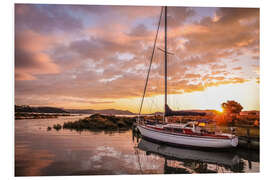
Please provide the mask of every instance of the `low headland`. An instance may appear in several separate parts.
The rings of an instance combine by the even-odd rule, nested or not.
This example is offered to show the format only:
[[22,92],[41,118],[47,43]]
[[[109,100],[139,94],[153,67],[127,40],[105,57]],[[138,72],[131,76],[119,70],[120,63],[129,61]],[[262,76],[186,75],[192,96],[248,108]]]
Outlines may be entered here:
[[63,109],[54,107],[36,107],[25,105],[15,105],[15,120],[28,119],[43,119],[52,118],[56,118],[59,116],[70,116],[71,114]]
[[26,105],[15,105],[15,120],[26,119],[40,119],[53,118],[57,118],[60,116],[70,116],[74,115],[91,114],[103,114],[110,115],[114,114],[121,115],[133,115],[135,114],[127,110],[109,109],[103,109],[99,110],[93,109],[66,109],[54,107],[37,107]]

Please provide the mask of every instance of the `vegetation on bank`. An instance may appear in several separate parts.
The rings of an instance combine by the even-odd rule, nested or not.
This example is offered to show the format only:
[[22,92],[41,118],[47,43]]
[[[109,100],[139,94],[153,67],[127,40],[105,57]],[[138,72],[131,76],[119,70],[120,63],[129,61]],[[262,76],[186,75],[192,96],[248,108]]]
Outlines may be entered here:
[[95,114],[90,116],[83,119],[76,121],[65,122],[62,126],[56,125],[52,126],[57,130],[62,129],[60,128],[81,131],[88,130],[93,131],[124,131],[128,130],[132,128],[132,124],[136,121],[136,117],[125,117],[121,116],[121,117],[118,116]]
[[16,120],[23,119],[37,119],[52,118],[56,118],[59,116],[70,116],[70,113],[60,108],[50,107],[34,107],[26,105],[15,105],[15,118]]
[[54,118],[58,118],[58,116],[70,116],[70,114],[60,113],[49,113],[51,114],[45,113],[36,113],[20,112],[15,112],[15,120],[26,119],[41,119]]
[[58,131],[59,130],[63,127],[59,124],[55,124],[57,125],[53,125],[53,128]]
[[[212,111],[208,110],[205,116],[176,116],[168,117],[167,120],[170,123],[186,123],[190,121],[195,121],[205,119],[212,121],[213,125],[212,129],[218,129],[222,131],[222,132],[226,132],[231,133],[231,128],[229,127],[234,127],[236,135],[243,137],[251,137],[259,140],[260,132],[260,116],[259,111],[242,111],[243,108],[241,104],[235,101],[230,100],[221,104],[223,112],[216,111]],[[163,115],[156,115],[154,116],[145,116],[140,118],[149,122],[156,123],[158,122],[161,123],[163,122]]]

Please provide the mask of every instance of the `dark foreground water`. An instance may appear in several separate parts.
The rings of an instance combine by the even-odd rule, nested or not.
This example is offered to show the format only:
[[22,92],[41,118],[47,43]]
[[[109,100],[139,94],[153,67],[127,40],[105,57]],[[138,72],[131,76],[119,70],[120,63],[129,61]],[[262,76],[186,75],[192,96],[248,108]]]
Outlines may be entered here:
[[214,173],[237,172],[259,172],[259,153],[255,151],[241,150],[230,152],[217,152],[203,151],[181,148],[177,148],[155,143],[142,139],[138,140],[132,136],[132,131],[122,133],[86,132],[79,132],[61,129],[60,131],[53,130],[47,132],[47,127],[57,123],[62,124],[68,121],[75,121],[84,116],[72,116],[70,117],[61,117],[52,119],[15,120],[15,176],[36,176],[79,175],[116,174],[138,174],[189,173]]

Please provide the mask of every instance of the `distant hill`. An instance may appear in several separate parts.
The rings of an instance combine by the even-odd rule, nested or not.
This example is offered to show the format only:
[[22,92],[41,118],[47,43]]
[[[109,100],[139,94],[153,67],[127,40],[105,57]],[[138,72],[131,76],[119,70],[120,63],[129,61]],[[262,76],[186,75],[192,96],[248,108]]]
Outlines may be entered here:
[[133,115],[135,114],[127,110],[108,109],[101,110],[87,109],[65,109],[53,107],[34,107],[26,105],[15,105],[15,112],[25,112],[44,113],[65,113],[84,114],[93,114],[97,113],[107,115]]
[[[189,110],[180,110],[183,112],[193,112],[202,113],[206,113],[206,115],[211,115],[217,113],[217,111],[215,110],[200,110],[193,109]],[[156,115],[154,114],[158,115],[162,115],[165,113],[161,112],[154,112],[156,113],[146,114],[147,115]]]
[[133,115],[135,114],[127,110],[123,110],[109,109],[100,110],[86,109],[64,109],[67,111],[71,113],[80,114],[94,114],[96,113],[103,114],[112,115],[110,114],[116,115],[114,114],[119,115]]
[[15,112],[27,112],[42,113],[70,113],[68,112],[63,109],[54,107],[33,107],[25,105],[15,105]]

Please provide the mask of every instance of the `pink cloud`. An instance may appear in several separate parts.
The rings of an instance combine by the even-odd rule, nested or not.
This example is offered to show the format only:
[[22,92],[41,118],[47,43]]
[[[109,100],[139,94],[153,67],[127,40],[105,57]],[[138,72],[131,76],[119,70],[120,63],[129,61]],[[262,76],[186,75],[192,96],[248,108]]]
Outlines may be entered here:
[[16,74],[15,79],[18,80],[33,80],[37,79],[33,76],[40,74],[55,74],[60,72],[60,68],[53,62],[53,60],[43,51],[49,48],[53,41],[54,40],[50,37],[46,37],[31,31],[22,31],[24,32],[16,33],[15,42],[15,72]]
[[[44,9],[29,5],[22,6],[16,5],[15,58],[15,79],[21,81],[16,81],[16,97],[36,95],[37,96],[58,96],[75,97],[74,101],[85,98],[89,101],[94,98],[104,99],[130,97],[140,97],[142,92],[156,29],[156,25],[150,24],[157,21],[160,7],[151,7],[91,6],[58,6],[50,6]],[[250,79],[234,73],[234,77],[230,77],[233,62],[223,59],[238,59],[238,56],[245,55],[253,56],[255,60],[259,58],[259,44],[258,9],[237,9],[228,10],[219,9],[216,13],[218,18],[214,19],[206,17],[198,21],[189,22],[189,18],[194,16],[195,11],[190,8],[175,8],[169,8],[170,22],[168,40],[169,50],[175,54],[169,57],[168,71],[170,78],[169,85],[170,93],[183,93],[203,90],[207,87],[225,84],[246,82]],[[163,72],[164,54],[157,49],[150,76],[151,80],[148,90],[148,96],[162,94],[162,89],[155,89],[157,81],[163,79]],[[122,61],[118,54],[131,54],[132,58],[127,61]],[[161,28],[157,46],[163,48],[163,32]],[[57,17],[51,22],[50,12]],[[207,81],[204,86],[200,79]],[[62,11],[70,9],[69,13]],[[77,15],[72,17],[72,13]]]

